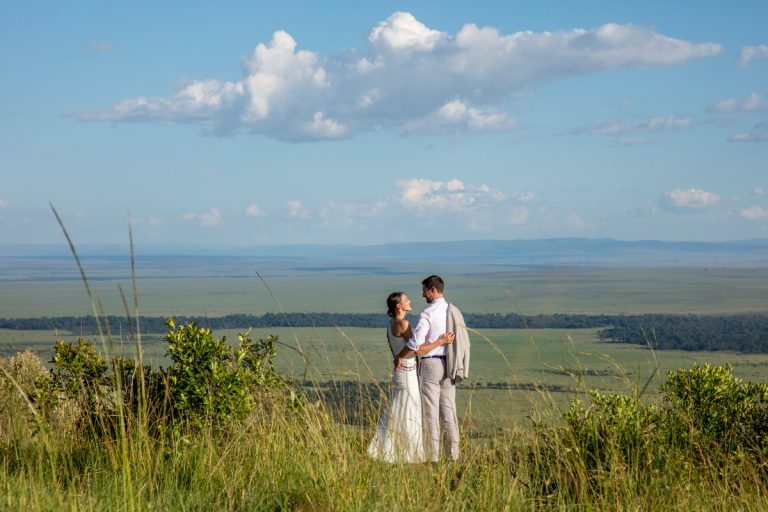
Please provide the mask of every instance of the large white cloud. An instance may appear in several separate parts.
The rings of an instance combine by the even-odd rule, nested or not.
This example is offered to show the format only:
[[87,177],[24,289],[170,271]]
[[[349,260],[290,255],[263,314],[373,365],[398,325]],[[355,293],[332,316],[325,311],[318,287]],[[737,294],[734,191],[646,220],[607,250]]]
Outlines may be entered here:
[[695,188],[688,189],[676,189],[662,194],[660,204],[666,209],[672,211],[692,211],[701,210],[714,207],[720,205],[720,196],[715,193]]
[[433,131],[447,128],[471,131],[510,129],[515,124],[503,111],[504,105],[523,87],[576,75],[608,71],[621,68],[672,65],[720,53],[720,44],[691,42],[662,35],[650,29],[629,25],[608,24],[591,30],[579,28],[561,32],[520,32],[504,35],[494,28],[467,24],[455,36],[428,27],[407,12],[397,12],[371,29],[366,46],[334,58],[299,48],[293,37],[284,31],[275,32],[269,44],[259,44],[243,62],[243,77],[237,81],[213,79],[191,81],[169,96],[157,98],[140,96],[123,100],[106,109],[70,111],[68,115],[86,121],[196,123],[221,134],[242,129],[282,140],[299,141],[350,137],[362,131],[384,127],[406,132]]
[[752,61],[762,59],[768,59],[768,45],[761,45],[757,46],[748,46],[742,47],[738,63],[742,67],[747,67]]
[[410,49],[418,51],[431,51],[439,41],[447,39],[447,35],[439,31],[428,28],[411,14],[406,12],[396,12],[385,21],[381,22],[370,31],[368,39],[374,46],[395,52]]

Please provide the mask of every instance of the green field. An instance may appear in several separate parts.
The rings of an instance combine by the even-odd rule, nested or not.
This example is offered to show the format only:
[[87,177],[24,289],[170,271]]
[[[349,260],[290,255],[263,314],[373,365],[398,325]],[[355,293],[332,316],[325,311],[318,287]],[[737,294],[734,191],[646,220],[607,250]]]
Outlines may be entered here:
[[[517,312],[527,315],[545,313],[730,313],[768,310],[768,269],[642,268],[563,269],[549,268],[444,275],[447,284],[446,296],[469,313],[502,313]],[[345,273],[285,273],[265,274],[263,283],[253,271],[236,276],[147,278],[138,280],[141,314],[162,316],[181,315],[200,315],[219,316],[231,313],[259,314],[283,310],[294,312],[383,312],[386,295],[395,290],[406,291],[419,308],[421,274],[366,275]],[[90,315],[92,311],[80,279],[44,280],[0,281],[0,318],[49,316]],[[119,283],[128,294],[131,290],[130,279],[120,280],[94,280],[91,285],[108,314],[121,315],[124,311],[118,289]]]
[[[690,368],[694,363],[732,364],[736,375],[746,380],[768,381],[768,355],[750,355],[720,352],[652,351],[641,346],[606,343],[597,339],[595,330],[527,330],[509,329],[472,332],[471,379],[459,388],[458,401],[461,417],[471,417],[473,422],[482,429],[525,424],[528,414],[552,409],[546,405],[551,401],[560,408],[575,398],[582,397],[587,389],[599,389],[604,392],[636,393],[650,381],[645,392],[652,399],[669,369]],[[276,363],[280,371],[300,381],[305,379],[320,383],[347,381],[362,383],[386,383],[390,375],[391,355],[382,329],[348,328],[271,328],[252,332],[252,337],[265,337],[270,334],[277,334],[281,342]],[[55,336],[53,332],[0,330],[0,355],[8,355],[24,348],[34,349],[45,362],[50,359]],[[167,366],[164,343],[160,335],[144,336],[145,360],[155,366]],[[112,350],[133,353],[134,348],[115,337]],[[214,333],[218,336],[226,335],[230,341],[237,341],[237,331],[224,330]],[[64,332],[64,339],[74,340],[76,336]],[[96,337],[86,337],[100,346],[102,342]],[[307,360],[306,364],[295,348],[300,348]]]

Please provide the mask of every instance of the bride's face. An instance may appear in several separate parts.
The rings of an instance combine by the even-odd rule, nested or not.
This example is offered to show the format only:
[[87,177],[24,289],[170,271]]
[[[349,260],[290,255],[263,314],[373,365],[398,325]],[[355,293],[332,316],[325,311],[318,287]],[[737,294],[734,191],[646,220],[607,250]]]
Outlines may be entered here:
[[407,312],[412,310],[411,303],[410,299],[406,296],[408,295],[403,294],[399,305],[400,309]]

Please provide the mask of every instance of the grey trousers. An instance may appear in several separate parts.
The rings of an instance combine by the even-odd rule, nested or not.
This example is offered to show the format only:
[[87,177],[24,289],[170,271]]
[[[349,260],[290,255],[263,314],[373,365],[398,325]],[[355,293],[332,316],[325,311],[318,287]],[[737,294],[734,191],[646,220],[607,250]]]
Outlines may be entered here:
[[441,429],[449,451],[450,460],[456,460],[459,455],[459,432],[455,398],[455,386],[447,376],[446,360],[437,358],[424,358],[419,361],[419,385],[422,403],[422,411],[426,428],[425,445],[427,458],[434,462],[440,460]]

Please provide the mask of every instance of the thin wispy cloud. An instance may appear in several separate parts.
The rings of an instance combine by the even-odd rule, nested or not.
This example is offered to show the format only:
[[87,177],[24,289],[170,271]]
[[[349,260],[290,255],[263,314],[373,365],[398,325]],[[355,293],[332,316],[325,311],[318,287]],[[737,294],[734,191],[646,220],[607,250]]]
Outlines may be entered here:
[[528,31],[502,35],[496,28],[465,24],[455,35],[431,28],[406,12],[396,12],[370,30],[365,45],[334,57],[302,49],[289,33],[278,30],[269,42],[260,44],[242,61],[243,75],[240,80],[209,79],[191,81],[167,97],[139,96],[122,100],[105,109],[81,109],[66,113],[70,116],[85,121],[190,123],[203,126],[205,130],[226,135],[242,130],[276,139],[295,142],[347,138],[369,130],[385,128],[405,133],[439,133],[443,131],[496,131],[514,128],[516,122],[503,111],[508,101],[525,88],[568,77],[621,69],[674,65],[719,54],[722,46],[715,43],[695,43],[663,35],[653,30],[632,25],[607,24],[597,28],[537,33]]
[[753,127],[749,132],[736,134],[726,139],[730,142],[768,142],[768,122],[760,122]]
[[765,190],[761,187],[758,186],[753,188],[752,193],[755,196],[761,197],[765,195]]
[[763,98],[760,94],[753,93],[745,99],[734,98],[730,98],[717,103],[714,108],[719,111],[724,112],[768,112],[768,99]]
[[637,145],[658,142],[659,138],[640,135],[622,136],[626,134],[649,133],[655,133],[687,130],[693,127],[694,121],[691,117],[670,115],[653,117],[640,122],[628,123],[614,121],[583,126],[571,130],[571,135],[592,135],[616,137],[615,142],[619,145]]
[[88,42],[88,48],[91,52],[98,53],[108,53],[113,51],[116,49],[116,45],[113,43],[94,39]]
[[7,199],[3,198],[0,198],[0,208],[5,208],[9,207],[10,203]]
[[571,227],[579,231],[586,231],[594,229],[593,225],[586,221],[580,216],[573,212],[570,212],[566,218],[566,223]]
[[754,61],[768,59],[768,45],[761,45],[757,46],[748,46],[742,47],[738,61],[738,65],[743,68],[747,67]]
[[197,213],[191,212],[183,214],[182,218],[186,220],[197,222],[200,227],[206,228],[215,227],[221,225],[224,221],[222,214],[217,208],[212,208],[207,212]]

